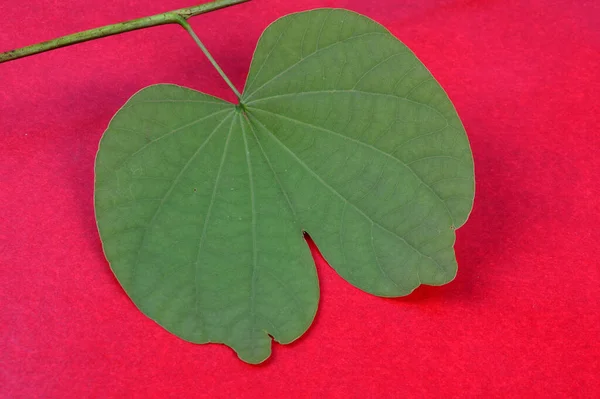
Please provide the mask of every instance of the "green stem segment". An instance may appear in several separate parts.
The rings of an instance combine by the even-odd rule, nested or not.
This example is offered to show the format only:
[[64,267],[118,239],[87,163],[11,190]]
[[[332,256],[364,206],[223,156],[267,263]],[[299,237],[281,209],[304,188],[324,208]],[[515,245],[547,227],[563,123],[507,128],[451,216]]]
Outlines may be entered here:
[[205,55],[227,84],[232,90],[236,95],[240,101],[242,96],[230,80],[219,66],[215,60],[206,48],[192,29],[188,22],[184,19],[180,19],[179,23],[192,37],[201,50]]
[[250,0],[215,0],[215,1],[196,6],[176,10],[97,28],[88,30],[17,49],[11,50],[0,54],[0,63],[9,61],[79,43],[135,30],[168,24],[179,24],[190,33],[201,49],[226,82],[232,89],[237,96],[241,98],[240,94],[215,61],[193,31],[187,21],[191,17],[237,4],[243,3]]

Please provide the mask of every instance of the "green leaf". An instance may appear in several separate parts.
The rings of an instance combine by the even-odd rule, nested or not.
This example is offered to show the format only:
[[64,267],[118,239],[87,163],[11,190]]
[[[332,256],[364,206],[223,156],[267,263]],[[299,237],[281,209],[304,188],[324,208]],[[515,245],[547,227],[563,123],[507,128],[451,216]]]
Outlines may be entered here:
[[363,16],[344,10],[321,9],[287,16],[270,25],[259,40],[241,102],[238,106],[193,90],[172,85],[153,85],[135,94],[114,117],[102,139],[96,162],[95,206],[98,225],[105,253],[117,278],[137,306],[152,319],[181,338],[195,343],[218,342],[232,347],[245,362],[258,363],[270,356],[271,336],[280,343],[290,343],[304,333],[314,318],[319,298],[318,278],[302,231],[309,233],[333,268],[348,281],[362,290],[381,296],[405,296],[420,284],[439,285],[454,279],[457,268],[454,252],[455,230],[465,222],[472,207],[474,191],[473,161],[465,131],[447,95],[413,53],[380,25]]

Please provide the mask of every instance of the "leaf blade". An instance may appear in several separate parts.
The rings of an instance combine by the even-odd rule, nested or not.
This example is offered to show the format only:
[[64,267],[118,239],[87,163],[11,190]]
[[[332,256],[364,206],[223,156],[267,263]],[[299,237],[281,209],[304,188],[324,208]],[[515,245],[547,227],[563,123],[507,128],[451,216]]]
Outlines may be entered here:
[[[292,243],[282,248],[272,248],[266,241],[261,254],[272,259],[267,263],[276,265],[284,258],[290,258],[297,271],[290,276],[282,276],[280,271],[268,269],[252,278],[256,286],[240,289],[232,295],[227,295],[230,287],[242,287],[250,274],[244,259],[257,248],[245,248],[245,234],[221,241],[222,230],[219,226],[224,220],[233,219],[237,229],[244,230],[244,210],[236,214],[222,205],[236,200],[251,188],[237,182],[239,169],[234,160],[241,157],[247,165],[246,142],[239,114],[232,104],[225,104],[227,111],[202,121],[212,123],[189,132],[191,137],[207,129],[205,136],[196,139],[195,151],[188,151],[186,163],[177,165],[164,185],[153,179],[141,179],[144,173],[156,176],[166,162],[163,153],[179,153],[191,144],[180,136],[180,140],[162,141],[162,151],[146,156],[143,151],[131,151],[134,155],[122,162],[120,155],[106,151],[106,144],[112,150],[111,141],[124,133],[143,149],[145,141],[136,139],[133,132],[118,129],[131,122],[122,117],[129,114],[139,97],[134,96],[121,112],[115,123],[111,123],[101,142],[96,171],[95,200],[98,224],[106,255],[119,281],[138,308],[165,328],[186,340],[197,343],[222,342],[234,348],[242,359],[251,363],[258,363],[269,357],[271,340],[267,330],[280,342],[291,342],[306,330],[314,317],[318,300],[318,283],[309,250],[303,241],[301,230],[289,222],[277,231],[259,226],[263,235],[278,234]],[[140,94],[172,98],[175,90],[181,98],[197,97],[201,100],[205,95],[191,90],[171,87],[153,86]],[[156,196],[158,188],[163,190],[156,201],[148,203],[131,199],[128,186],[137,198]],[[204,208],[200,209],[191,198],[202,191],[206,192]],[[268,204],[275,208],[278,216],[286,213],[287,202]],[[275,305],[263,299],[253,301],[253,295],[263,295],[266,291],[270,299],[279,298]],[[200,149],[215,155],[212,161],[200,162]],[[149,113],[167,130],[169,124],[149,108]],[[204,104],[199,100],[193,114],[202,113]],[[118,254],[125,250],[137,254],[124,259]],[[263,159],[257,148],[251,147],[251,156]],[[257,160],[256,170],[267,168]],[[119,161],[103,159],[110,154]],[[168,215],[161,215],[161,208],[167,208]],[[144,136],[144,132],[137,128],[138,136]],[[139,211],[151,205],[154,209]],[[143,276],[135,272],[142,268]],[[177,199],[172,204],[170,196]],[[189,220],[199,220],[190,225]]]
[[441,285],[455,278],[457,267],[454,251],[455,229],[464,223],[472,207],[474,191],[473,161],[465,131],[448,96],[414,54],[382,26],[361,15],[344,10],[324,9],[295,14],[278,20],[265,30],[256,49],[240,107],[193,90],[171,85],[154,85],[134,95],[115,116],[101,141],[96,164],[95,203],[98,226],[106,255],[118,280],[140,310],[179,337],[195,343],[220,342],[232,347],[245,362],[259,363],[271,355],[271,336],[280,343],[289,343],[301,336],[314,319],[320,293],[316,272],[302,233],[308,231],[334,269],[351,284],[378,296],[406,295],[420,284]]

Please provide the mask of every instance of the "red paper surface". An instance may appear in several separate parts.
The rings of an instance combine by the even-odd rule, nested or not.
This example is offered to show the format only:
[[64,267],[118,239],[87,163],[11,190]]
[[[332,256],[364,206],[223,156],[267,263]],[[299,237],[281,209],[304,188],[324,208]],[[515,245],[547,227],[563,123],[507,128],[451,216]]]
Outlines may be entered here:
[[[272,358],[258,367],[245,364],[225,345],[192,345],[170,334],[139,312],[115,280],[102,253],[93,213],[93,164],[98,142],[111,117],[129,97],[144,86],[160,82],[177,83],[234,101],[232,94],[191,39],[179,26],[163,26],[99,40],[0,65],[0,398],[87,398],[214,397],[230,398],[339,397],[600,397],[600,350],[599,199],[600,1],[473,1],[257,0],[190,20],[194,28],[237,87],[242,88],[256,42],[267,24],[288,13],[324,6],[349,8],[379,21],[415,52],[449,93],[466,127],[474,154],[477,185],[475,207],[467,224],[458,231],[456,249],[460,269],[454,282],[442,287],[422,287],[406,298],[382,299],[364,293],[344,282],[323,260],[317,263],[321,286],[321,301],[316,319],[308,333],[288,347],[275,344]],[[195,4],[193,0],[27,0],[1,0],[0,51],[115,22]]]

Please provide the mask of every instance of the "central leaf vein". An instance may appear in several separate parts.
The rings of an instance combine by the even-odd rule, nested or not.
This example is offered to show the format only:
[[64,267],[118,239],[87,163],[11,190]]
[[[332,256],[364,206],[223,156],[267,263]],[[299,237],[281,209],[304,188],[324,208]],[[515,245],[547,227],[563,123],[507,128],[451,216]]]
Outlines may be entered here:
[[256,321],[255,297],[256,291],[257,258],[258,254],[257,249],[256,218],[256,213],[255,196],[252,166],[250,158],[250,153],[243,122],[241,115],[238,115],[244,144],[248,173],[250,194],[251,206],[251,218],[252,240],[252,269],[250,289],[250,299],[251,313],[253,329],[255,329]]
[[287,192],[282,185],[278,175],[274,169],[271,162],[263,148],[257,136],[251,123],[248,123],[249,127],[264,159],[272,173],[277,184],[285,198],[288,205],[291,211],[295,221],[297,221],[297,216],[296,211],[289,196]]
[[[205,239],[212,210],[215,201],[217,190],[228,148],[233,129],[235,118],[232,116],[232,122],[230,126],[228,135],[224,146],[223,153],[221,158],[209,204],[206,215],[204,219],[203,229],[198,244],[198,249],[194,266],[194,280],[195,302],[195,312],[197,318],[199,316],[198,307],[199,298],[198,289],[198,274],[199,276],[198,268],[200,257],[202,247]],[[226,117],[219,125],[211,135],[212,136],[225,121]]]

